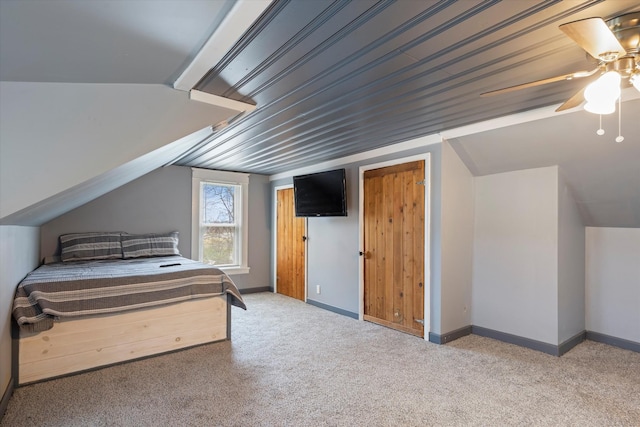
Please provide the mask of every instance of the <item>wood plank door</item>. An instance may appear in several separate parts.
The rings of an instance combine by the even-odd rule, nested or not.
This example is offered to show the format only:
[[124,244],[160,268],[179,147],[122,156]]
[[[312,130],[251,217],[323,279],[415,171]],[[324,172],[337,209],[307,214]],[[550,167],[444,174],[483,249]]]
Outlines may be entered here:
[[276,289],[278,293],[304,301],[305,297],[305,243],[306,239],[305,232],[305,219],[296,217],[294,206],[294,191],[292,187],[287,189],[277,190],[277,210],[276,231],[277,235],[276,262]]
[[364,319],[376,323],[418,336],[424,336],[424,228],[425,210],[424,197],[425,161],[416,161],[397,165],[365,171],[364,176]]

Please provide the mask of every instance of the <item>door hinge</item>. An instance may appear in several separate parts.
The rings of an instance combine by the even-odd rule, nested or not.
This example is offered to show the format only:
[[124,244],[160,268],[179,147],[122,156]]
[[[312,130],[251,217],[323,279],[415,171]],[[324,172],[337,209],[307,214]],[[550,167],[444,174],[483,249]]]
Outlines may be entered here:
[[426,185],[426,180],[427,179],[416,182],[417,185]]

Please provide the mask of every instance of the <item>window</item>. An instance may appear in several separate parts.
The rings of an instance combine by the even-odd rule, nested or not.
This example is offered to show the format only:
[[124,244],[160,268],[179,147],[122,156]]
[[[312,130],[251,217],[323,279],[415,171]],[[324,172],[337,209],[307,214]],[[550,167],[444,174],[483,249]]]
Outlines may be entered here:
[[208,264],[212,264],[230,274],[248,273],[249,269],[247,262],[248,184],[250,175],[246,174],[192,168],[192,200],[193,208],[192,258]]

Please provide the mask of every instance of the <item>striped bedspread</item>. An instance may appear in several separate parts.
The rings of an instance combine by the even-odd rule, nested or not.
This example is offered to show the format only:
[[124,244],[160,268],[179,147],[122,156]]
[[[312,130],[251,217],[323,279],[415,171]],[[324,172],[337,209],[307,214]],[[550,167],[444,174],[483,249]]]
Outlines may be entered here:
[[210,296],[229,294],[233,305],[247,309],[236,286],[224,272],[209,265],[178,256],[165,257],[71,262],[43,265],[32,272],[18,285],[13,306],[13,316],[23,330],[33,332],[43,331],[52,328],[55,317],[74,317],[95,314],[113,313],[133,309],[155,306]]

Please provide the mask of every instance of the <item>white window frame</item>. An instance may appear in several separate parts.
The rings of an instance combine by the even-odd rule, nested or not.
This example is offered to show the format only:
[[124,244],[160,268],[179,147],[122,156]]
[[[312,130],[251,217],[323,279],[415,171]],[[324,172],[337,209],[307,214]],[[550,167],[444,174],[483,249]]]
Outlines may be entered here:
[[236,199],[236,207],[239,207],[240,213],[239,220],[240,236],[238,240],[239,248],[235,248],[239,257],[237,265],[220,267],[220,269],[230,275],[237,274],[249,274],[248,257],[248,196],[249,174],[196,168],[192,168],[192,227],[191,258],[198,261],[202,261],[202,244],[200,240],[201,191],[201,187],[202,183],[208,183],[226,185],[236,185],[240,187],[241,199],[240,204]]

